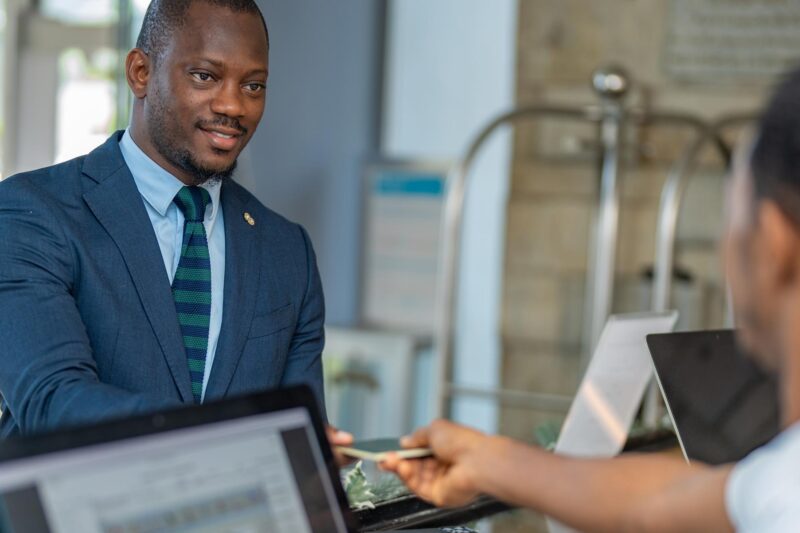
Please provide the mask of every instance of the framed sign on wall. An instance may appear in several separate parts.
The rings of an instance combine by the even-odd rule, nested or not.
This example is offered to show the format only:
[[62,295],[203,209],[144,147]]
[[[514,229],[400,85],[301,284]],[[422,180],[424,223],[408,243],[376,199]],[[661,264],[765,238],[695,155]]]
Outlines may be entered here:
[[423,334],[432,334],[439,257],[440,229],[446,179],[449,168],[448,163],[414,162],[390,162],[368,166],[366,171],[362,273],[361,319],[365,326]]

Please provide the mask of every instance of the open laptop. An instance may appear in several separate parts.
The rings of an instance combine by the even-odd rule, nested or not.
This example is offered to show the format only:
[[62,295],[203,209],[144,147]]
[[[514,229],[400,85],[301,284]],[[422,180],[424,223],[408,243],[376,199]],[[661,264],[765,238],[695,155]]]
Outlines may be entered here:
[[779,430],[778,391],[775,377],[762,371],[737,346],[733,329],[648,335],[647,339],[657,379],[684,455],[688,461],[697,460],[711,464],[722,464],[740,459],[775,436]]
[[573,456],[590,457],[613,457],[622,450],[646,388],[652,378],[652,367],[645,338],[651,333],[665,333],[673,330],[678,318],[677,311],[667,311],[611,315],[608,319],[562,426],[555,448],[557,453]]
[[312,394],[306,387],[298,387],[104,424],[0,443],[0,533],[183,533],[342,532],[355,531],[355,519],[351,514]]

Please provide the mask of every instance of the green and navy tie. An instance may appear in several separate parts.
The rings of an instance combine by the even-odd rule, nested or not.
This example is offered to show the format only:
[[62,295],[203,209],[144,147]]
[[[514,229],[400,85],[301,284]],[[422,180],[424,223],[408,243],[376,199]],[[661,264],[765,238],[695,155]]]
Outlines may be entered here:
[[196,404],[201,402],[210,317],[211,299],[211,271],[207,238],[203,222],[205,211],[211,200],[208,192],[202,188],[193,186],[182,188],[174,198],[174,202],[184,215],[185,221],[181,251],[179,262],[172,284],[172,290],[187,357],[191,380],[192,392]]

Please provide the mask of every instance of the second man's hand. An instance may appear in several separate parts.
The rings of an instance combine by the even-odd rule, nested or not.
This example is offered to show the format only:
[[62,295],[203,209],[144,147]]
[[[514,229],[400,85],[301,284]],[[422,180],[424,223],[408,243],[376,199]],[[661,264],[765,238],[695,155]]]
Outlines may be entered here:
[[492,445],[494,439],[478,431],[443,420],[437,420],[428,427],[421,429],[400,441],[405,448],[428,447],[432,449],[434,456],[429,458],[401,460],[396,454],[392,454],[380,464],[382,469],[394,472],[415,493],[421,498],[439,506],[457,506],[466,504],[475,499],[481,492],[478,488],[481,469],[493,452]]

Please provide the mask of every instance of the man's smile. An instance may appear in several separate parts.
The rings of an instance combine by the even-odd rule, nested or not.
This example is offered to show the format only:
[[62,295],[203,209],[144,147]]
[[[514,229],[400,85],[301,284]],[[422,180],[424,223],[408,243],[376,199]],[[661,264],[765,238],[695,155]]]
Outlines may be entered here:
[[217,149],[227,151],[233,150],[239,142],[239,138],[245,134],[242,131],[230,128],[220,127],[199,127],[200,131],[202,131],[209,140],[212,146]]

